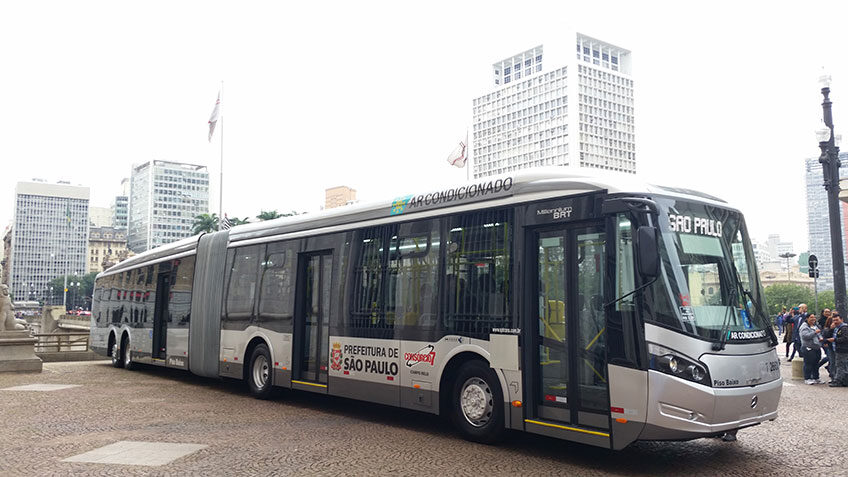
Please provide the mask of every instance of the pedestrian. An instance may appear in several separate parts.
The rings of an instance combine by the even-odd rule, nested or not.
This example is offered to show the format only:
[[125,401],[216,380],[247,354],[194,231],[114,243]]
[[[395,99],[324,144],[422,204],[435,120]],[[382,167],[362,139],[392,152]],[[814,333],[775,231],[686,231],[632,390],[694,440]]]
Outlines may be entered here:
[[829,339],[833,337],[833,331],[835,327],[832,317],[828,316],[822,328],[821,336],[822,340],[822,348],[825,354],[819,364],[819,368],[823,365],[827,364],[826,369],[828,372],[830,377],[830,381],[833,382],[833,378],[836,370],[833,367],[833,353],[832,340]]
[[831,316],[835,324],[834,331],[834,336],[830,338],[831,342],[834,346],[834,361],[831,365],[831,369],[835,369],[835,375],[829,386],[834,387],[848,387],[848,324],[844,323],[842,318],[837,311],[833,311]]
[[794,307],[791,311],[792,330],[791,335],[792,351],[787,361],[792,361],[797,351],[799,357],[803,358],[803,350],[799,333],[800,327],[803,322],[800,312],[800,307]]
[[[792,339],[793,334],[794,322],[792,319],[792,314],[791,312],[786,315],[786,317],[784,321],[785,333],[783,336],[783,341],[785,344],[785,356],[788,362],[792,360],[789,357],[789,350],[793,340]],[[794,356],[794,349],[792,355]]]
[[819,374],[819,363],[821,356],[821,343],[820,338],[821,330],[818,326],[816,317],[812,314],[808,314],[805,322],[801,324],[799,331],[799,335],[802,341],[803,357],[804,364],[803,368],[805,383],[810,385],[822,383]]
[[828,319],[831,315],[831,310],[827,308],[825,308],[822,312],[821,317],[820,315],[818,322],[818,326],[823,330],[823,332],[826,327],[826,323]]
[[784,317],[786,313],[786,309],[784,306],[782,310],[775,318],[775,323],[777,327],[777,330],[779,334],[783,334],[784,328]]

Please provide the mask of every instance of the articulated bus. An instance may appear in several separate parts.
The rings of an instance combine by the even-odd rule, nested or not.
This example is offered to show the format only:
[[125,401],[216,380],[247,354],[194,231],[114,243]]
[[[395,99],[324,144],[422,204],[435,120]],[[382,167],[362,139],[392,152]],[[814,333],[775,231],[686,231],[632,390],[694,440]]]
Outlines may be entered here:
[[775,419],[782,386],[774,332],[764,311],[763,296],[743,215],[718,198],[688,190],[644,184],[634,178],[578,175],[558,169],[536,169],[375,204],[358,205],[241,226],[184,240],[144,252],[98,274],[93,300],[91,347],[127,370],[139,363],[183,369],[204,377],[243,379],[252,395],[267,399],[274,387],[338,396],[449,416],[465,438],[493,443],[509,428],[619,450],[638,440],[682,440],[718,436]]

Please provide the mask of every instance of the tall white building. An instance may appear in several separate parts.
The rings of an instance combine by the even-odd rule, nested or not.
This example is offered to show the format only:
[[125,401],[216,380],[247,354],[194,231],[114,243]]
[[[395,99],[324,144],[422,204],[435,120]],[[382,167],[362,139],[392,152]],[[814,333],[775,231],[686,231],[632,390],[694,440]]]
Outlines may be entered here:
[[192,235],[192,226],[197,215],[209,213],[209,174],[205,166],[156,160],[133,166],[130,181],[130,192],[128,222],[128,247],[132,252],[139,253]]
[[[822,166],[817,157],[806,159],[806,191],[809,241],[809,251],[817,257],[818,261],[819,277],[818,284],[819,290],[832,290],[834,285],[829,220],[829,212],[827,198],[827,192],[823,186],[823,175]],[[848,205],[840,201],[839,205],[840,211],[841,230],[843,245],[843,256],[845,256],[846,245],[845,217],[848,212]],[[842,179],[848,178],[848,172],[845,167],[840,167],[840,175]],[[839,158],[844,164],[848,163],[848,153],[840,153]]]
[[631,73],[631,51],[576,32],[573,44],[566,37],[556,43],[536,46],[492,64],[491,91],[473,100],[473,138],[472,157],[474,177],[490,176],[529,167],[551,165],[592,168],[634,173],[636,169],[633,88]]
[[15,208],[11,242],[11,264],[10,289],[16,300],[38,300],[47,301],[52,297],[61,297],[64,290],[50,290],[49,281],[66,274],[80,276],[85,273],[88,244],[90,188],[62,183],[52,184],[42,181],[18,182],[15,191]]

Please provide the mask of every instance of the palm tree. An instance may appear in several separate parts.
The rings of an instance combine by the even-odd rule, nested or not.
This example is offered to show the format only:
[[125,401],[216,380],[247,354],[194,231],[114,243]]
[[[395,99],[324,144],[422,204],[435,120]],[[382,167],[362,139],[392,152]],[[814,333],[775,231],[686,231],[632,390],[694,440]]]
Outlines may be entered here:
[[192,233],[196,235],[205,232],[210,233],[218,230],[219,223],[217,214],[213,213],[211,214],[201,214],[196,216],[192,228]]
[[282,216],[284,215],[280,214],[275,210],[270,211],[266,211],[262,210],[260,214],[256,216],[256,217],[262,221],[271,220]]
[[231,226],[241,225],[244,224],[249,223],[249,217],[245,217],[244,219],[235,218],[229,219]]

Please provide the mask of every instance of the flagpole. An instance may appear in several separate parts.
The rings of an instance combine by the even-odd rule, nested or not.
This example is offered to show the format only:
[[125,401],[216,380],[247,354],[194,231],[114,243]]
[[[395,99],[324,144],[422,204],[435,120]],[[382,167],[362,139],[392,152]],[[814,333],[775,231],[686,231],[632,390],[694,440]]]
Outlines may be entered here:
[[221,222],[223,219],[223,147],[224,139],[223,114],[222,110],[223,106],[223,79],[221,82],[221,100],[220,104],[221,109],[219,113],[220,115],[221,126],[220,135],[220,162],[219,175],[219,212],[218,219],[219,217],[218,230],[221,230]]

